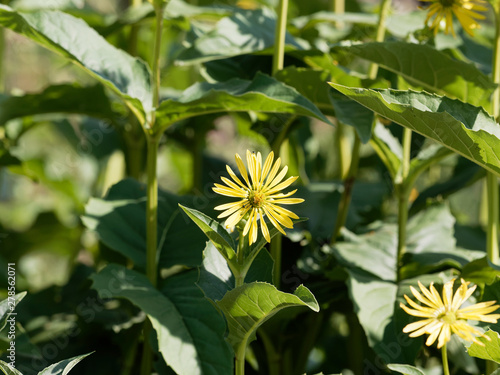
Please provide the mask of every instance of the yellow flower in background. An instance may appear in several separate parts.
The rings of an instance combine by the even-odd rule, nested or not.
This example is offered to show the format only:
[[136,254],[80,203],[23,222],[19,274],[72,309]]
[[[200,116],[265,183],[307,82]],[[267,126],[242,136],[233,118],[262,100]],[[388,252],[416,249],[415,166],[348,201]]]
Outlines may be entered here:
[[454,36],[456,36],[453,28],[453,14],[457,18],[465,31],[471,36],[473,36],[473,30],[480,27],[478,20],[484,20],[485,16],[476,12],[484,12],[489,9],[485,6],[487,2],[483,0],[423,0],[421,1],[433,3],[429,7],[427,17],[425,21],[426,25],[433,18],[430,28],[434,30],[434,34],[437,34],[440,24],[443,19],[445,20],[445,34],[451,33]]
[[477,287],[468,288],[469,282],[461,281],[461,285],[453,296],[453,286],[455,279],[443,284],[442,299],[431,282],[429,289],[418,282],[422,294],[412,287],[410,289],[415,297],[422,305],[418,304],[404,294],[404,298],[413,309],[401,303],[400,307],[410,315],[425,318],[404,327],[403,332],[407,333],[411,332],[410,337],[416,337],[425,334],[429,334],[425,345],[430,346],[438,339],[438,349],[444,346],[450,339],[453,332],[462,338],[482,345],[476,338],[484,334],[469,324],[467,320],[473,320],[491,323],[495,323],[500,318],[500,314],[489,314],[500,307],[493,301],[483,302],[460,308]]
[[224,177],[220,178],[227,186],[215,184],[213,191],[219,194],[240,199],[238,201],[217,206],[215,210],[224,210],[217,218],[226,218],[225,227],[235,227],[243,218],[247,220],[243,230],[243,236],[249,235],[249,244],[256,242],[258,232],[259,220],[261,231],[267,241],[270,242],[270,234],[263,216],[267,216],[274,227],[284,234],[283,226],[287,228],[293,228],[292,219],[298,219],[298,216],[279,205],[296,204],[305,201],[299,198],[288,198],[296,192],[296,190],[286,193],[279,192],[292,184],[299,177],[291,177],[283,181],[288,169],[287,165],[278,173],[281,163],[280,157],[273,164],[274,156],[273,152],[269,153],[263,165],[261,153],[252,153],[248,150],[246,156],[248,169],[248,173],[241,158],[237,153],[235,157],[238,169],[243,179],[243,182],[239,179],[230,167],[226,166],[227,170],[233,181]]

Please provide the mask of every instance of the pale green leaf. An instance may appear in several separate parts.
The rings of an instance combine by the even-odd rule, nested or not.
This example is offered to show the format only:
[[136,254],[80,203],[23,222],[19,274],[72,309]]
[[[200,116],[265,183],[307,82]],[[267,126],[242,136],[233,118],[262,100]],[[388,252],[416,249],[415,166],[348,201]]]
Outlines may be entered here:
[[0,370],[6,375],[23,375],[21,372],[14,368],[8,365],[9,364],[1,360],[0,361]]
[[476,339],[484,345],[480,345],[476,343],[472,343],[468,348],[467,346],[467,351],[470,356],[492,361],[500,363],[500,337],[498,333],[491,330],[485,331],[485,336],[491,340],[487,340],[484,336]]
[[253,282],[255,283],[245,284],[226,293],[223,299],[217,302],[217,304],[225,316],[228,324],[229,333],[227,339],[236,351],[239,345],[245,345],[255,339],[255,335],[257,328],[279,311],[288,307],[307,307],[315,311],[319,311],[319,306],[315,298],[307,288],[301,285],[295,290],[294,294],[290,294],[279,291],[271,284],[259,282]]
[[389,90],[376,90],[356,88],[351,88],[335,84],[330,84],[335,88],[352,99],[358,102],[384,117],[438,142],[492,172],[500,176],[500,129],[493,119],[484,109],[452,99],[422,92]]

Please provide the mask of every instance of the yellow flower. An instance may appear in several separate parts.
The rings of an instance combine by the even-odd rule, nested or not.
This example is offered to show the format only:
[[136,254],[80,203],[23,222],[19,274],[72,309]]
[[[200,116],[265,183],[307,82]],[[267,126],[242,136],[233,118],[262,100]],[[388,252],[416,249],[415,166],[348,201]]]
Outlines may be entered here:
[[500,316],[500,314],[489,314],[500,307],[493,301],[483,302],[460,308],[465,301],[470,297],[476,288],[476,286],[468,289],[469,282],[461,281],[461,285],[453,296],[453,285],[455,280],[453,279],[443,285],[442,299],[431,282],[429,290],[419,282],[418,284],[423,295],[414,288],[410,287],[413,294],[423,305],[418,304],[405,295],[404,297],[412,309],[402,303],[400,305],[408,314],[426,319],[411,323],[404,327],[403,332],[407,333],[412,332],[409,337],[416,337],[425,334],[429,334],[425,345],[430,346],[438,339],[438,349],[444,346],[450,339],[452,333],[455,333],[462,338],[468,341],[472,341],[482,345],[475,337],[483,335],[481,331],[468,324],[467,320],[473,320],[492,323],[496,323]]
[[431,30],[433,28],[436,35],[440,24],[443,19],[445,20],[445,33],[447,34],[451,32],[453,36],[456,36],[453,27],[453,14],[454,14],[466,32],[471,36],[473,36],[473,29],[481,27],[477,21],[485,19],[485,16],[476,12],[484,12],[489,9],[483,5],[487,2],[483,0],[423,0],[421,1],[433,3],[428,7],[428,14],[425,22],[426,24],[434,17],[430,26]]
[[296,204],[305,201],[299,198],[287,198],[296,193],[296,189],[286,194],[280,192],[294,182],[299,177],[291,177],[282,182],[288,170],[287,165],[278,173],[281,162],[279,157],[273,165],[274,153],[270,152],[263,165],[260,151],[256,154],[247,151],[246,157],[249,173],[248,175],[242,160],[237,153],[235,157],[238,168],[244,182],[237,177],[230,167],[226,166],[227,170],[233,181],[224,177],[220,178],[227,186],[215,184],[214,192],[226,196],[240,198],[239,201],[217,206],[215,210],[225,210],[217,218],[226,218],[225,227],[235,227],[243,218],[247,220],[243,230],[243,236],[249,235],[249,245],[257,241],[258,225],[257,221],[259,220],[262,233],[267,241],[270,242],[270,234],[263,216],[268,217],[273,226],[277,228],[281,233],[286,234],[281,226],[292,229],[293,225],[291,218],[298,219],[297,215],[290,211],[279,206],[283,204]]

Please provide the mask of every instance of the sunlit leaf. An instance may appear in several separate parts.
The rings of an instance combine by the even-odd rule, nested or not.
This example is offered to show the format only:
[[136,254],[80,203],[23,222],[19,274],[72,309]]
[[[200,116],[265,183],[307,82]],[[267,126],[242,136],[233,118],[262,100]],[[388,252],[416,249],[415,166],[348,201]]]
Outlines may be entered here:
[[23,375],[22,373],[15,368],[10,366],[9,364],[1,360],[0,361],[0,370],[6,375]]
[[480,165],[490,171],[500,175],[500,129],[492,117],[481,108],[455,100],[423,92],[388,90],[378,90],[355,88],[351,88],[335,84],[330,84],[336,89],[382,116],[425,136],[432,139]]
[[4,329],[7,324],[7,320],[8,320],[10,315],[14,312],[15,306],[26,296],[27,292],[21,292],[12,297],[8,297],[8,298],[0,302],[0,331]]
[[38,375],[65,375],[71,371],[77,364],[92,353],[82,355],[78,356],[68,359],[61,361],[46,368],[38,373]]
[[484,337],[480,337],[476,339],[484,345],[480,345],[476,343],[472,343],[468,348],[467,346],[467,351],[470,356],[492,361],[496,362],[500,364],[500,337],[498,333],[489,329],[484,335],[490,339],[490,341]]
[[[243,10],[235,13],[229,17],[225,17],[218,22],[214,30],[208,32],[194,39],[191,46],[180,53],[176,60],[178,63],[187,64],[191,64],[240,55],[264,51],[274,46],[275,41],[276,15],[267,8],[253,10]],[[285,43],[297,49],[301,48],[291,35],[287,33]]]
[[319,306],[315,298],[307,288],[301,285],[295,290],[294,294],[290,294],[279,291],[271,284],[259,282],[255,282],[250,284],[245,284],[226,293],[223,299],[217,302],[217,304],[224,314],[228,324],[229,333],[227,339],[236,351],[238,346],[246,343],[247,344],[255,339],[255,335],[257,328],[279,311],[288,307],[307,307],[314,311],[319,311]]
[[379,43],[374,42],[353,45],[346,47],[336,47],[336,50],[346,51],[370,61],[403,77],[409,82],[432,92],[456,98],[474,105],[479,105],[489,98],[495,86],[489,77],[482,73],[472,64],[450,58],[448,55],[425,44],[412,44],[404,42],[387,42]]
[[111,45],[102,37],[82,20],[65,13],[57,11],[17,12],[5,5],[0,5],[0,25],[10,29],[40,44],[46,48],[63,56],[121,96],[138,116],[144,118],[146,112],[152,109],[152,98],[149,69],[144,62]]
[[194,283],[198,272],[192,271],[176,275],[167,279],[162,286],[160,291],[153,287],[144,275],[117,265],[109,265],[91,278],[94,282],[93,286],[98,292],[102,298],[126,298],[147,314],[157,334],[158,342],[158,347],[168,365],[172,367],[176,373],[189,375],[196,374],[208,374],[215,375],[232,373],[232,354],[229,347],[224,341],[225,324],[221,316]]
[[303,96],[293,88],[286,85],[269,76],[259,73],[253,81],[234,79],[221,83],[197,83],[184,91],[181,97],[163,101],[158,109],[157,113],[159,126],[166,128],[173,123],[191,117],[211,113],[234,111],[253,111],[279,113],[288,113],[299,115],[311,116],[327,123],[329,122],[313,103]]
[[422,371],[415,367],[410,365],[396,364],[388,364],[387,367],[393,371],[395,371],[404,375],[426,375]]

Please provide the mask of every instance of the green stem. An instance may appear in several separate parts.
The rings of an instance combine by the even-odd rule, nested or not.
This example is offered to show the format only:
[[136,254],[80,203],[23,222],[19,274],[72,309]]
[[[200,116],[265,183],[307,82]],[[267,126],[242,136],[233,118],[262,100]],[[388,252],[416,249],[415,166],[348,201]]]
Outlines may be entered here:
[[[380,9],[376,37],[375,42],[383,42],[385,38],[386,28],[386,22],[391,6],[391,0],[383,0]],[[371,79],[375,79],[377,75],[378,71],[378,64],[372,63],[369,68],[368,77]]]
[[258,330],[259,336],[263,343],[267,355],[268,367],[268,375],[281,375],[281,365],[282,359],[280,353],[276,351],[273,343],[269,336],[262,327]]
[[272,71],[273,75],[283,68],[284,64],[284,57],[285,41],[287,20],[288,4],[288,0],[280,0],[277,13],[278,14],[278,18],[276,26],[275,41],[275,46],[273,56],[273,60]]
[[406,250],[406,229],[408,217],[408,205],[409,193],[411,188],[408,184],[408,176],[410,168],[410,162],[411,142],[412,134],[411,130],[404,128],[403,137],[403,156],[400,173],[396,178],[395,184],[398,201],[398,242],[397,251],[398,273],[398,280],[400,280],[399,270],[401,265],[402,259]]
[[146,274],[151,283],[156,287],[157,281],[157,219],[158,197],[157,167],[158,147],[158,137],[149,136],[147,146],[147,184],[146,237]]
[[[140,28],[138,24],[132,24],[130,30],[128,48],[128,52],[133,56],[137,55],[138,36],[139,28]],[[135,8],[138,7],[142,5],[142,0],[131,0],[131,6]]]
[[4,28],[0,28],[0,92],[4,93],[5,89],[5,69],[4,65],[5,59],[4,60],[5,48],[5,30]]
[[247,342],[248,341],[244,340],[239,345],[235,354],[235,375],[244,375],[245,371],[245,358],[246,352]]
[[444,375],[450,375],[448,362],[447,355],[447,346],[445,343],[441,349],[442,355],[443,374]]
[[270,251],[273,261],[274,259],[273,280],[274,284],[277,289],[280,289],[281,281],[281,269],[282,247],[282,234],[278,234],[274,236],[270,244]]
[[340,234],[341,230],[345,225],[347,218],[349,208],[352,198],[352,193],[355,179],[359,165],[361,142],[357,133],[355,133],[354,145],[353,145],[351,162],[347,176],[344,181],[344,189],[339,204],[337,218],[334,229],[333,234],[331,238],[330,245],[333,246]]
[[[155,7],[156,16],[153,68],[153,110],[151,114],[149,124],[144,123],[147,142],[147,192],[146,215],[146,275],[155,288],[157,284],[158,261],[157,242],[157,220],[158,198],[157,163],[159,141],[162,134],[156,128],[156,117],[155,110],[159,104],[160,76],[160,54],[163,23],[163,15],[164,5]],[[152,329],[151,322],[147,319],[144,326],[144,336],[145,340],[141,368],[141,375],[151,375],[153,352],[149,346],[148,339],[149,333]]]
[[237,252],[236,256],[237,258],[237,270],[232,270],[235,278],[235,288],[243,285],[246,274],[248,269],[245,266],[245,237],[243,236],[243,232],[242,228],[239,232],[239,238]]
[[347,177],[351,160],[351,156],[350,143],[349,138],[346,133],[347,129],[347,126],[339,122],[338,122],[335,130],[334,137],[334,143],[336,147],[337,152],[338,168],[338,174],[342,180],[345,180]]
[[[333,0],[333,12],[338,15],[341,15],[345,13],[345,0]],[[344,26],[344,22],[340,21],[336,21],[335,24],[336,27],[340,29],[342,29]]]

